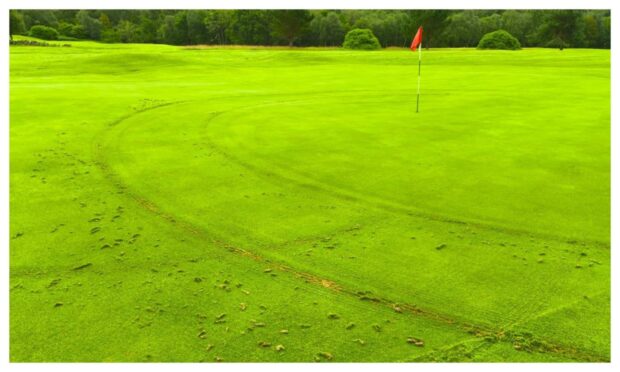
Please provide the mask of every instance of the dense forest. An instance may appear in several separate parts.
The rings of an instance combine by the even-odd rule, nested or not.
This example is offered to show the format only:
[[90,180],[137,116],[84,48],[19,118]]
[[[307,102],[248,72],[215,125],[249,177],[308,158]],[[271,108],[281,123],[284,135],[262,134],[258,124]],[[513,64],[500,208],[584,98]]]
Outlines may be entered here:
[[370,28],[384,47],[407,46],[418,26],[423,25],[425,29],[425,47],[471,47],[476,45],[484,34],[501,29],[508,31],[526,47],[610,48],[610,10],[605,10],[10,10],[10,34],[45,35],[52,39],[67,40],[86,39],[112,43],[161,43],[178,45],[211,44],[315,46],[341,46],[346,32],[355,28]]

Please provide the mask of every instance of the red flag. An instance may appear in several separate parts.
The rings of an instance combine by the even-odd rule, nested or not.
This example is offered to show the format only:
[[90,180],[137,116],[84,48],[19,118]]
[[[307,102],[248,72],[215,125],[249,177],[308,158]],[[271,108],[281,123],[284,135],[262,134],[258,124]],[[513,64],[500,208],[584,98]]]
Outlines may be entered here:
[[416,34],[411,44],[410,48],[412,51],[416,51],[417,47],[421,44],[422,40],[422,33],[423,29],[421,25],[418,29]]

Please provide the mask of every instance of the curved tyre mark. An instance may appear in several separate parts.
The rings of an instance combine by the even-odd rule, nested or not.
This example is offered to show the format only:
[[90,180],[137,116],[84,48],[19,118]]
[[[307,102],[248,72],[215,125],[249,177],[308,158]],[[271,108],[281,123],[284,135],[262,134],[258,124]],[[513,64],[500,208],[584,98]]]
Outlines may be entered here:
[[[601,248],[609,248],[609,244],[605,241],[581,239],[574,239],[556,234],[539,232],[502,226],[474,220],[458,219],[435,213],[427,212],[415,207],[380,198],[372,197],[349,190],[325,184],[303,175],[299,174],[300,179],[288,176],[278,172],[268,170],[246,161],[228,152],[216,144],[208,135],[208,130],[205,138],[209,147],[230,161],[274,183],[286,182],[307,189],[325,194],[347,202],[364,205],[376,209],[401,215],[412,216],[429,220],[451,224],[474,227],[479,229],[492,231],[514,236],[524,236],[563,243],[589,245]],[[237,110],[231,110],[213,113],[206,121],[207,128],[216,118],[233,111],[248,110],[248,106]]]
[[[485,325],[471,323],[436,311],[423,309],[411,304],[405,304],[393,301],[382,296],[368,298],[365,292],[342,286],[331,280],[317,276],[311,273],[298,270],[281,262],[266,258],[255,253],[235,246],[226,242],[215,233],[178,218],[174,215],[164,211],[156,204],[128,187],[107,161],[105,148],[102,142],[109,130],[121,124],[128,119],[145,112],[176,104],[186,103],[186,101],[164,103],[146,108],[123,116],[112,122],[95,137],[92,149],[93,160],[113,186],[123,191],[123,194],[133,200],[138,206],[178,228],[202,240],[235,254],[268,264],[270,268],[291,275],[296,281],[300,279],[319,288],[328,289],[335,292],[362,300],[367,303],[390,308],[399,312],[431,320],[439,324],[449,325],[473,335],[485,342],[504,342],[513,343],[524,338],[523,334],[507,332],[503,329],[498,329]],[[567,346],[528,334],[528,341],[541,343],[547,346],[543,352],[559,354],[578,361],[607,361],[608,357],[586,350],[581,350],[571,346]],[[216,117],[222,113],[217,113],[212,117]],[[264,171],[257,169],[259,173]],[[370,308],[363,306],[366,310]]]

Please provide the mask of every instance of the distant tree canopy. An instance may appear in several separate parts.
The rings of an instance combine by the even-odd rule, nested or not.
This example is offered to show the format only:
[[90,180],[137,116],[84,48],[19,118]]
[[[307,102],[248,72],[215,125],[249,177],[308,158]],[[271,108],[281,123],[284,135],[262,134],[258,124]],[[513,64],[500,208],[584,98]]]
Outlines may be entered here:
[[138,43],[161,43],[179,45],[214,44],[313,46],[342,46],[346,34],[353,29],[370,29],[383,47],[405,47],[410,43],[414,33],[421,24],[424,28],[424,47],[470,47],[478,45],[483,35],[502,29],[514,36],[523,47],[543,47],[610,48],[611,15],[609,10],[10,10],[10,36],[29,33],[33,26],[45,26],[57,31],[60,39],[86,39],[107,42]]

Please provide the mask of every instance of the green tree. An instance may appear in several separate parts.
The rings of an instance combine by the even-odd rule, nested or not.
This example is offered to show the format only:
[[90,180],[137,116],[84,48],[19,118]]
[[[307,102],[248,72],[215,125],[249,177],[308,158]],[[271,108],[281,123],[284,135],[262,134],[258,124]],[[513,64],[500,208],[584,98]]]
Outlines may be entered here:
[[61,35],[69,37],[74,37],[73,34],[73,29],[75,25],[64,21],[60,21],[58,27],[58,31]]
[[605,15],[607,16],[602,17],[601,21],[602,25],[602,29],[600,43],[600,47],[603,48],[610,48],[611,46],[611,16],[609,15]]
[[585,46],[593,48],[608,48],[610,35],[609,34],[610,29],[609,26],[609,18],[608,11],[600,11],[589,11],[583,15]]
[[175,16],[171,15],[164,16],[163,22],[158,30],[158,39],[162,42],[166,44],[175,44]]
[[76,15],[76,19],[78,23],[83,27],[86,35],[89,39],[96,40],[100,40],[101,37],[102,25],[100,21],[90,16],[88,10],[80,10]]
[[123,20],[116,26],[116,31],[118,35],[119,41],[123,43],[129,43],[137,41],[137,27],[131,22],[127,20]]
[[83,39],[87,38],[87,36],[86,31],[82,25],[76,24],[77,25],[73,25],[70,36],[79,39]]
[[363,26],[371,29],[383,46],[395,46],[393,45],[403,46],[411,41],[410,28],[410,23],[408,14],[402,11],[388,11],[383,10],[379,11],[365,11],[360,18],[355,21],[355,27],[359,27]]
[[23,15],[23,14],[16,10],[10,10],[10,38],[12,41],[14,33],[15,34],[20,34],[26,31]]
[[146,15],[144,13],[140,18],[140,22],[137,28],[137,41],[144,43],[155,43],[157,40],[157,26],[156,22]]
[[75,23],[75,16],[78,10],[62,9],[60,10],[56,10],[52,11],[54,17],[57,21],[58,23],[63,22],[71,24]]
[[111,43],[117,42],[121,41],[118,31],[114,28],[111,21],[109,17],[106,13],[102,11],[98,18],[101,25],[101,31],[100,40],[104,42]]
[[179,11],[174,18],[173,40],[174,40],[173,44],[177,45],[181,45],[190,44],[188,32],[187,11]]
[[234,10],[227,31],[228,38],[235,44],[248,45],[271,45],[271,32],[270,28],[271,20],[271,13],[265,11],[255,10]]
[[105,12],[102,12],[100,16],[99,15],[99,20],[101,24],[103,30],[105,30],[113,27],[110,20],[108,16]]
[[443,34],[446,42],[451,46],[462,47],[469,47],[477,45],[482,35],[482,30],[480,20],[473,11],[465,11],[453,14],[448,19],[448,25],[445,29]]
[[226,32],[231,21],[232,11],[230,10],[207,10],[205,14],[204,22],[207,36],[207,42],[214,42],[221,45],[230,43]]
[[424,32],[423,45],[427,48],[433,47],[437,41],[440,46],[441,44],[441,37],[448,23],[447,18],[452,12],[448,10],[424,10],[420,11],[411,11],[411,17],[414,21],[410,30],[409,31],[412,37],[418,25],[423,26]]
[[33,25],[42,25],[51,27],[56,28],[58,25],[58,21],[55,15],[54,11],[48,10],[23,10],[22,12],[26,29],[30,29]]
[[502,28],[518,39],[522,45],[528,45],[528,41],[532,39],[531,35],[535,29],[534,20],[531,11],[506,10],[502,15]]
[[188,44],[199,44],[206,43],[208,39],[207,29],[204,23],[204,19],[206,15],[205,11],[201,10],[188,10],[186,16],[187,28]]
[[191,44],[192,42],[189,35],[188,18],[188,11],[183,10],[176,13],[165,16],[164,20],[159,29],[159,39],[168,44],[177,45],[182,45]]
[[499,30],[503,28],[502,19],[502,15],[495,13],[487,16],[480,17],[480,22],[481,32],[484,34]]
[[395,46],[407,46],[410,44],[412,35],[411,34],[411,20],[408,13],[402,11],[398,11],[391,14],[390,17],[390,21],[391,25],[390,30],[390,39],[386,40],[386,44],[384,46],[388,45]]
[[326,46],[330,46],[341,45],[343,41],[345,33],[344,27],[337,13],[333,11],[326,14],[319,14],[315,15],[309,26],[311,31],[312,38],[311,43],[315,45]]
[[584,24],[581,11],[573,10],[553,10],[544,12],[545,16],[542,24],[538,30],[538,35],[539,41],[545,45],[552,41],[554,45],[559,45],[560,49],[566,46],[578,47],[583,45],[584,41]]
[[275,10],[273,12],[272,23],[275,35],[284,39],[287,41],[289,47],[293,46],[294,41],[298,38],[304,29],[308,26],[312,19],[311,14],[306,10]]

